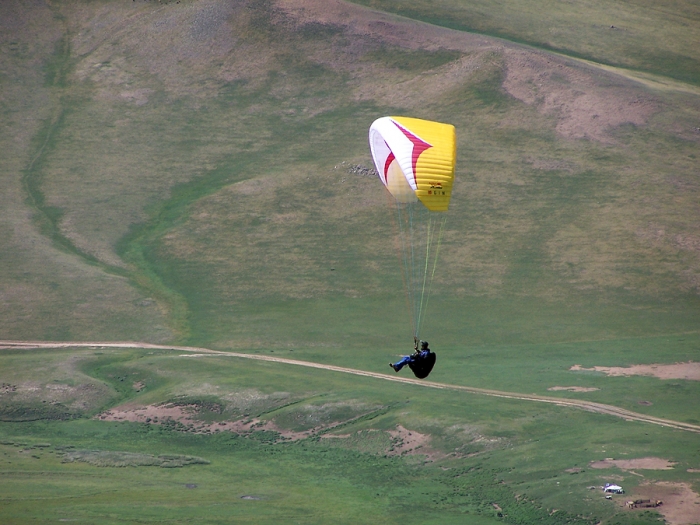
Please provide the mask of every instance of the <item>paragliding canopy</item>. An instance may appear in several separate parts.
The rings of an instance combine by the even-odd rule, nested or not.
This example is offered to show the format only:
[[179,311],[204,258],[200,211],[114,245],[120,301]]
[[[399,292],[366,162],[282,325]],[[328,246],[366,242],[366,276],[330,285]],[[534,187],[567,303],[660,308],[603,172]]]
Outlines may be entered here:
[[444,226],[453,186],[456,155],[456,144],[455,129],[453,125],[406,117],[382,117],[373,122],[369,131],[369,144],[378,177],[391,195],[392,207],[396,210],[399,235],[399,246],[408,304],[410,308],[414,339],[419,336],[420,328],[425,316]]
[[380,180],[399,203],[411,203],[419,200],[429,211],[446,211],[449,205],[454,177],[456,150],[455,129],[452,125],[406,117],[381,117],[371,125],[369,135],[370,148]]

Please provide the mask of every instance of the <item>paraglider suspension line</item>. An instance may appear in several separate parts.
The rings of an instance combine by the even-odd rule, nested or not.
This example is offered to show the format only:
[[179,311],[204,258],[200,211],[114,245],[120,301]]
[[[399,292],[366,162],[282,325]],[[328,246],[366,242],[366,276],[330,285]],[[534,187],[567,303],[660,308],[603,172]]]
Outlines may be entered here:
[[[402,274],[406,296],[406,305],[410,315],[411,324],[413,333],[416,334],[414,299],[414,278],[412,270],[413,265],[412,248],[413,237],[412,234],[412,211],[410,205],[405,205],[394,201],[393,204],[396,210],[396,216],[399,233],[397,236],[399,252],[399,258],[403,265],[403,270]],[[393,197],[387,192],[388,197],[393,201]]]
[[420,202],[412,203],[403,203],[395,202],[396,216],[400,233],[398,237],[401,261],[403,266],[404,284],[414,339],[418,338],[421,327],[425,319],[435,273],[443,233],[446,222],[446,215],[441,213],[439,219],[435,213],[428,210]]
[[[447,217],[444,213],[440,220],[440,224],[437,242],[435,248],[435,253],[433,259],[432,270],[428,282],[428,290],[425,296],[425,304],[423,307],[423,299],[421,299],[422,316],[420,322],[421,324],[428,309],[428,305],[431,294],[433,282],[438,260],[441,243]],[[426,277],[429,259],[429,250],[426,259]],[[424,281],[424,285],[423,292],[425,292],[425,278]],[[429,246],[431,244],[429,240]]]

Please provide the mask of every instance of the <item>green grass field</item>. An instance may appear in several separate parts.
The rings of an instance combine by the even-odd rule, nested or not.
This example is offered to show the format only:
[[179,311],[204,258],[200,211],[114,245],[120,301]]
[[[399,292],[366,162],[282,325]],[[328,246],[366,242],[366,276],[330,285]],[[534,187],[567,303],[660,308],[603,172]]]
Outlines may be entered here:
[[[424,2],[283,0],[131,2],[73,1],[30,7],[15,1],[0,4],[0,278],[0,340],[63,341],[134,341],[186,345],[288,358],[388,374],[387,362],[410,350],[411,332],[395,247],[392,214],[380,182],[369,175],[368,126],[382,115],[407,115],[454,123],[458,140],[456,183],[423,335],[439,355],[432,382],[597,402],[656,417],[700,425],[699,381],[645,376],[614,377],[570,367],[653,365],[700,361],[700,236],[698,226],[700,111],[697,8],[691,2],[555,3]],[[698,434],[569,408],[424,388],[324,370],[216,356],[184,358],[179,351],[99,348],[0,350],[0,523],[43,523],[59,519],[106,523],[563,523],[657,524],[657,510],[629,511],[588,488],[616,480],[631,495],[659,482],[682,484],[700,493]],[[195,432],[184,423],[108,421],[97,414],[173,403],[200,407],[196,421],[214,425],[261,420],[250,432]],[[592,469],[590,462],[655,457],[676,463],[671,470]],[[423,447],[402,455],[398,427],[424,437]]]
[[[75,520],[200,522],[333,522],[496,523],[495,502],[511,522],[594,523],[615,515],[615,505],[587,489],[609,478],[614,473],[587,468],[594,458],[660,455],[677,463],[672,472],[654,471],[654,480],[693,480],[694,475],[683,472],[697,464],[697,435],[564,408],[535,406],[531,403],[488,399],[472,395],[433,391],[329,372],[310,371],[287,365],[258,364],[218,357],[184,358],[168,351],[40,350],[35,355],[50,372],[42,374],[21,355],[5,351],[1,370],[15,370],[18,384],[28,376],[46,384],[27,404],[64,392],[64,406],[78,406],[86,383],[104,385],[102,396],[89,395],[76,414],[86,416],[125,402],[144,405],[187,397],[190,404],[216,398],[225,408],[213,419],[224,421],[237,412],[295,431],[326,425],[335,438],[283,439],[274,432],[254,431],[241,437],[228,432],[198,434],[163,424],[112,422],[66,417],[2,423],[0,439],[3,470],[3,517],[10,522],[47,522],[58,517]],[[434,459],[426,463],[426,455],[386,456],[392,441],[387,432],[400,425],[433,438],[423,451]],[[153,458],[165,456],[197,456],[197,462],[163,469]],[[616,470],[629,491],[641,481],[637,476]],[[135,380],[146,384],[140,393],[130,386]],[[3,406],[3,419],[7,419],[7,406],[17,406],[17,399]],[[60,392],[51,386],[58,384],[70,386]],[[567,510],[549,517],[552,508]]]

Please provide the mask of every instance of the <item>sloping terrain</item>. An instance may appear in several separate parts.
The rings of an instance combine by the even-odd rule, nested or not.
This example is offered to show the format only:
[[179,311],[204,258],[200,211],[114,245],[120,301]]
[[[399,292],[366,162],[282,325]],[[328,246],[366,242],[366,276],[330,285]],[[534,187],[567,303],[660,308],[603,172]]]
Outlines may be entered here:
[[[644,479],[648,483],[683,483],[698,493],[693,444],[682,432],[584,412],[560,422],[560,408],[508,400],[461,398],[458,392],[479,389],[613,408],[649,421],[671,420],[688,429],[699,425],[698,386],[691,377],[609,376],[604,371],[697,362],[700,345],[700,229],[698,224],[700,115],[697,72],[697,8],[681,1],[671,8],[634,0],[620,4],[559,2],[543,7],[514,1],[506,13],[492,3],[432,2],[281,0],[80,1],[48,2],[0,2],[0,207],[0,333],[2,340],[142,342],[210,348],[278,360],[235,365],[228,359],[152,359],[149,350],[69,350],[63,358],[3,350],[0,430],[9,442],[4,470],[49,458],[36,443],[75,444],[81,458],[146,458],[198,456],[212,462],[220,487],[234,467],[221,451],[235,445],[257,486],[248,484],[241,497],[267,493],[271,523],[290,512],[303,517],[308,498],[265,492],[274,479],[274,456],[284,456],[283,489],[294,493],[295,470],[311,461],[331,489],[317,489],[314,474],[306,471],[304,488],[339,506],[333,515],[306,508],[317,522],[436,520],[551,520],[654,520],[657,515],[625,514],[581,490],[571,471],[613,454],[666,458],[680,466]],[[395,384],[375,386],[372,378],[328,379],[318,370],[290,371],[286,360],[379,375],[411,345],[390,209],[382,188],[372,174],[366,135],[370,122],[382,115],[407,115],[450,122],[458,128],[457,178],[424,335],[440,356],[431,381],[456,387],[448,393]],[[146,423],[149,407],[182,402],[183,396],[209,407],[197,416],[210,428],[224,421],[222,438]],[[56,455],[51,472],[76,476],[68,492],[87,494],[90,482],[74,481],[100,461],[62,464]],[[88,474],[104,494],[117,489],[129,500],[130,474]],[[424,471],[420,461],[391,454],[428,444],[444,462]],[[245,438],[227,440],[249,406],[279,412],[247,423]],[[627,486],[641,485],[633,473],[609,471],[585,475],[589,485],[621,478]],[[33,490],[12,474],[14,519],[30,516],[20,492]],[[109,410],[143,414],[138,423],[86,419]],[[328,425],[359,420],[323,440],[312,429]],[[417,503],[395,514],[403,486]],[[77,514],[92,521],[112,512],[102,508]],[[292,448],[282,448],[288,431],[302,436]],[[175,404],[186,423],[194,425],[187,405]],[[113,430],[107,451],[90,452]],[[346,478],[332,475],[335,460],[345,465]],[[149,469],[150,479],[166,480],[165,469]],[[162,493],[143,500],[146,515]],[[459,449],[459,464],[450,464],[450,447]],[[428,494],[422,488],[431,479],[441,488]],[[240,497],[224,512],[242,512]],[[177,472],[206,472],[199,463]],[[257,510],[248,519],[264,522]]]
[[[403,313],[393,248],[390,213],[376,181],[347,171],[345,166],[369,165],[365,136],[368,122],[381,113],[401,113],[452,121],[460,131],[458,178],[439,278],[436,311],[455,313],[433,321],[445,344],[466,340],[480,343],[578,339],[688,330],[697,307],[698,254],[695,213],[698,97],[681,92],[656,92],[616,75],[503,42],[397,18],[342,3],[192,2],[161,4],[142,2],[125,5],[68,3],[39,9],[52,29],[37,36],[21,28],[8,37],[7,49],[46,42],[33,56],[40,62],[19,61],[9,79],[27,78],[27,87],[4,91],[18,98],[38,84],[49,97],[34,106],[47,114],[32,140],[18,145],[18,136],[33,137],[23,122],[35,122],[29,99],[5,104],[9,111],[24,107],[14,127],[6,126],[8,146],[16,147],[15,189],[23,179],[34,218],[65,254],[52,254],[99,276],[111,292],[90,289],[88,277],[32,280],[27,258],[46,259],[26,234],[8,233],[6,307],[7,336],[30,337],[37,332],[38,295],[52,312],[65,312],[58,323],[40,323],[50,339],[123,329],[121,338],[160,339],[172,334],[181,339],[239,346],[305,343],[346,345],[364,333],[373,344],[388,344],[405,329],[397,321]],[[2,208],[12,228],[30,227],[27,214]],[[346,321],[330,333],[314,327],[328,327],[333,310]],[[553,331],[532,309],[560,318]],[[466,317],[476,321],[455,331],[456,320]],[[99,319],[123,317],[108,330]],[[389,303],[396,314],[379,316]]]
[[[500,37],[568,55],[594,61],[598,64],[622,67],[635,74],[653,74],[668,79],[679,79],[696,87],[700,84],[700,64],[694,51],[700,44],[700,11],[696,3],[683,1],[670,1],[663,4],[649,0],[632,0],[618,4],[590,1],[576,3],[549,1],[533,3],[527,0],[514,0],[505,5],[494,5],[486,0],[463,1],[459,0],[416,0],[409,3],[398,0],[351,0],[356,4],[368,5],[381,10],[455,29]],[[309,0],[285,0],[303,6],[310,4]]]

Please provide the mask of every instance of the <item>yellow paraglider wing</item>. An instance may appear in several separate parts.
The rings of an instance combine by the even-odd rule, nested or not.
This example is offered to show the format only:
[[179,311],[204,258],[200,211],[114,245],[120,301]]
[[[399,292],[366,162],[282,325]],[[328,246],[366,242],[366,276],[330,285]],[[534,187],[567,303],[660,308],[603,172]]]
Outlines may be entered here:
[[410,171],[406,170],[407,165],[402,167],[410,185],[412,176],[415,184],[411,184],[418,198],[430,211],[444,211],[448,209],[453,186],[456,155],[456,148],[455,129],[452,125],[406,117],[391,117],[411,143],[410,162]]

